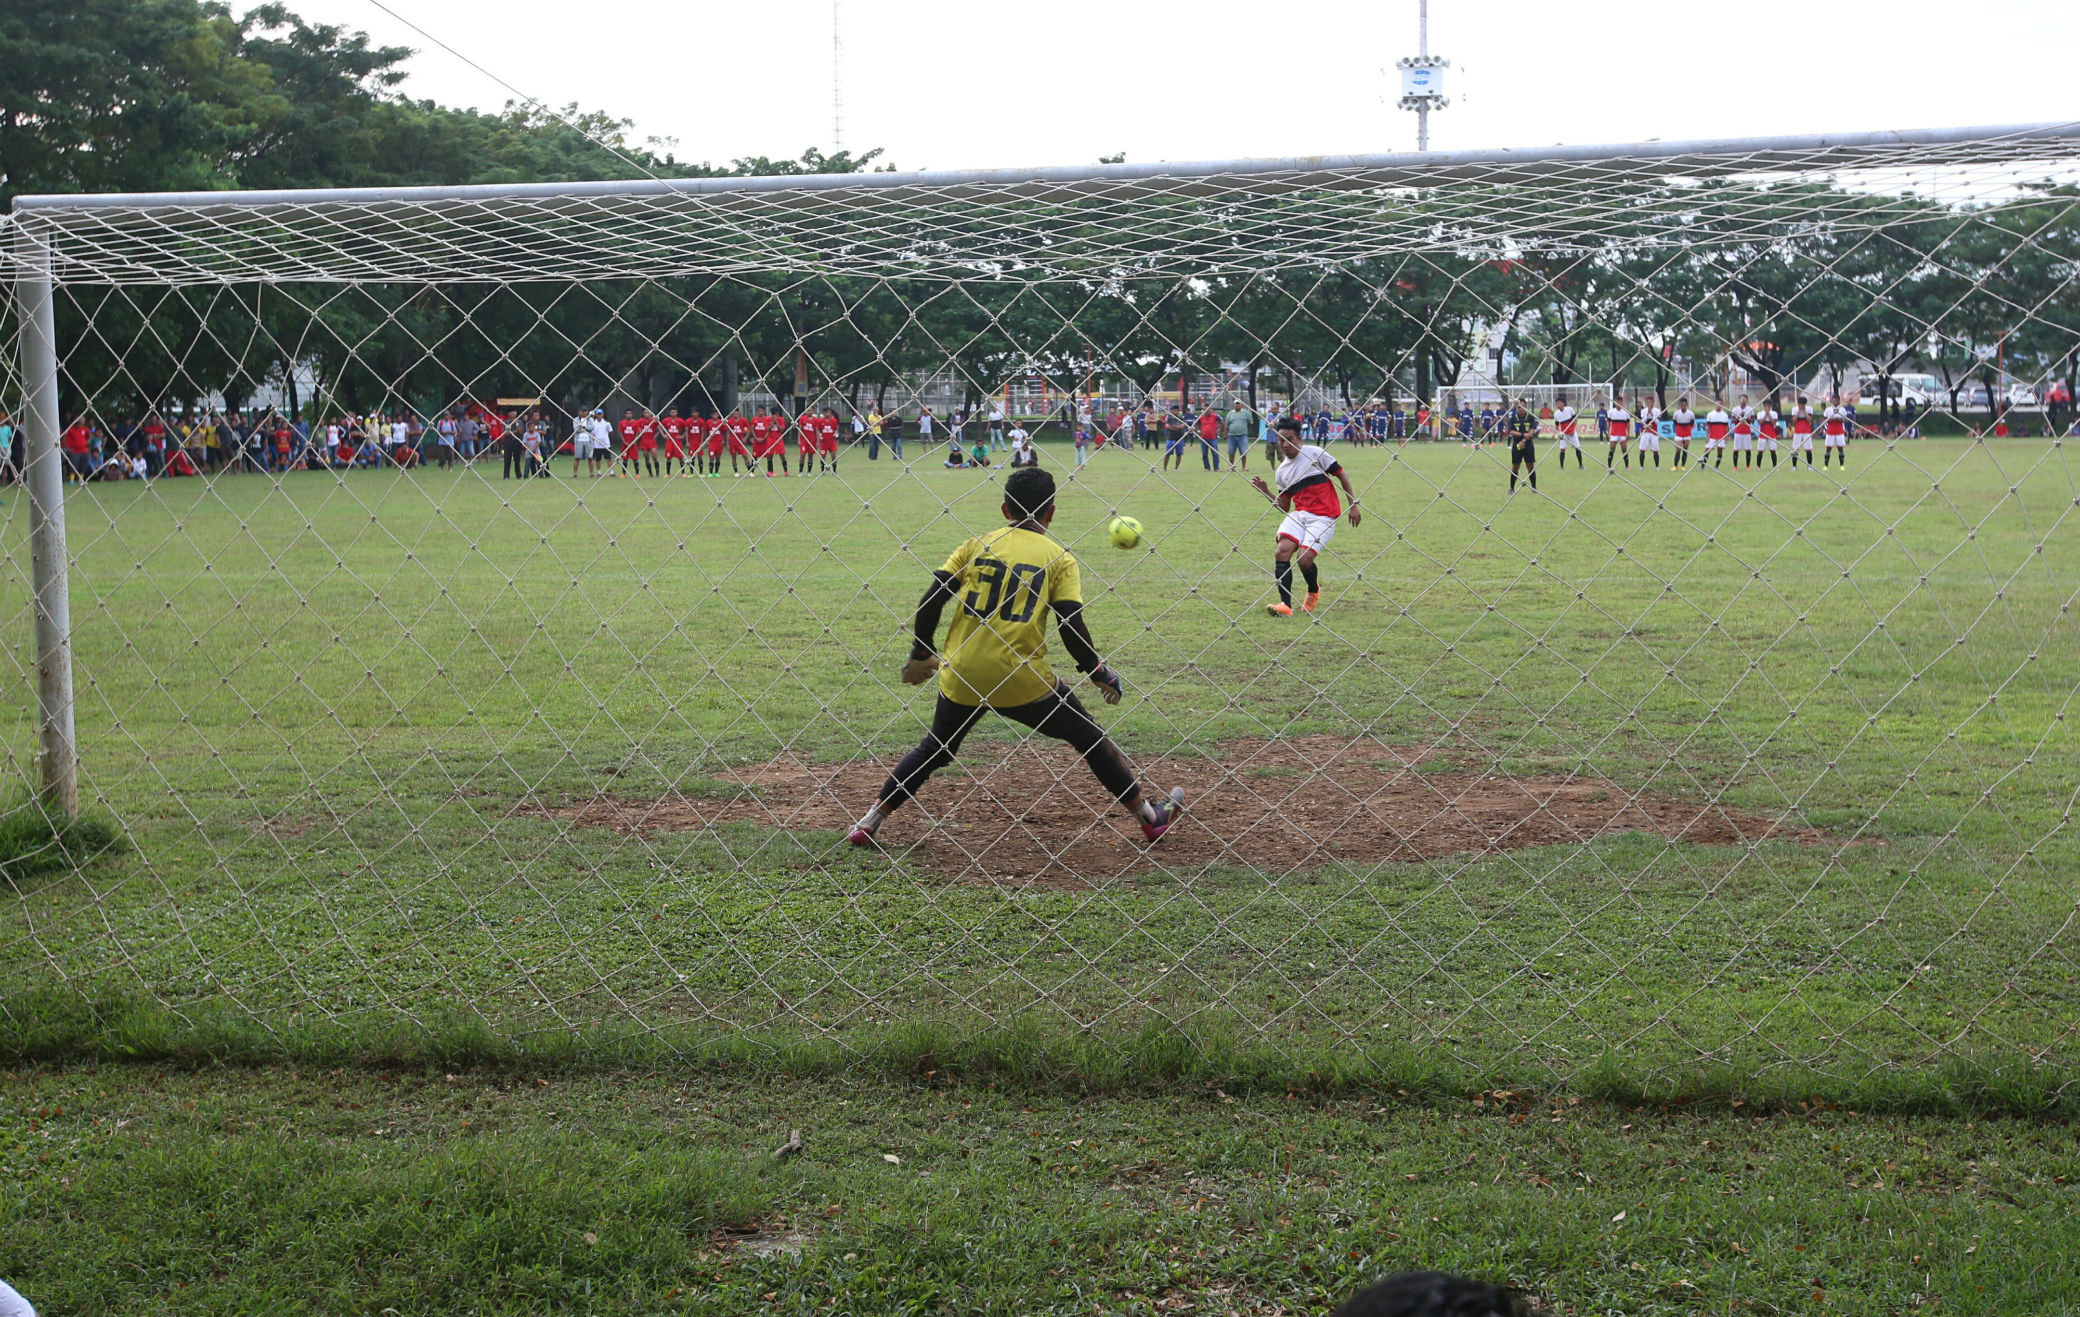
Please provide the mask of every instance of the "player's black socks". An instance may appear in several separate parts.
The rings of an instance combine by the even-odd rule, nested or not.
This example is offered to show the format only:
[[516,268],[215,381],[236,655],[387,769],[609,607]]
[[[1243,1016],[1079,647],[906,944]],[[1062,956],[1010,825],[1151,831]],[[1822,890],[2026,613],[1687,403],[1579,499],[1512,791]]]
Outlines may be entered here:
[[[1607,457],[1606,464],[1608,469],[1614,468],[1615,460],[1616,456],[1614,452],[1607,451]],[[1629,468],[1629,455],[1626,462]]]
[[1314,561],[1310,561],[1301,566],[1301,573],[1309,594],[1317,593],[1319,588],[1319,582],[1317,565]]
[[1274,566],[1274,575],[1281,603],[1290,606],[1292,597],[1292,566],[1290,560],[1276,560]]

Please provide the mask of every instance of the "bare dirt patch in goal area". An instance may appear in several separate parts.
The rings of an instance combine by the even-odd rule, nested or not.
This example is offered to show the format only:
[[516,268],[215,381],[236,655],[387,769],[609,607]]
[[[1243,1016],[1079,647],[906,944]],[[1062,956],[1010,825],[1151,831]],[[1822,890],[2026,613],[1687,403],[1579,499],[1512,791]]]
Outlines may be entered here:
[[[1154,872],[1189,873],[1215,866],[1243,866],[1277,874],[1342,865],[1361,866],[1582,842],[1624,833],[1645,833],[1705,845],[1731,845],[1767,839],[1818,843],[1824,834],[1706,803],[1629,790],[1605,781],[1466,770],[1435,753],[1318,736],[1278,741],[1247,739],[1224,742],[1217,758],[1138,758],[1143,782],[1186,789],[1186,815],[1160,842],[1150,846],[1073,753],[1052,744],[969,742],[954,770],[939,774],[880,830],[882,849],[938,875],[965,880],[1097,883]],[[608,795],[565,807],[528,809],[539,816],[638,835],[697,831],[725,823],[751,823],[779,829],[845,829],[874,799],[892,759],[835,764],[783,761],[724,770],[710,777],[709,794],[638,800]]]

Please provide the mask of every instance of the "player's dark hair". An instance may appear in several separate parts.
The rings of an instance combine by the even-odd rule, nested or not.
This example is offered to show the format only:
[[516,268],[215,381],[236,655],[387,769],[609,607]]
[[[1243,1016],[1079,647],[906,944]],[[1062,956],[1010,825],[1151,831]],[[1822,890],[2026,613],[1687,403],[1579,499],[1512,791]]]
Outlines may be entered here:
[[1301,422],[1293,416],[1289,414],[1281,417],[1273,424],[1273,429],[1280,432],[1303,433],[1304,428]]
[[1055,481],[1050,473],[1038,467],[1025,467],[1011,474],[1004,483],[1004,501],[1008,508],[1021,519],[1037,519],[1045,515],[1055,504]]
[[1351,1296],[1335,1310],[1333,1317],[1526,1317],[1535,1311],[1524,1296],[1512,1290],[1439,1272],[1411,1272],[1391,1276]]

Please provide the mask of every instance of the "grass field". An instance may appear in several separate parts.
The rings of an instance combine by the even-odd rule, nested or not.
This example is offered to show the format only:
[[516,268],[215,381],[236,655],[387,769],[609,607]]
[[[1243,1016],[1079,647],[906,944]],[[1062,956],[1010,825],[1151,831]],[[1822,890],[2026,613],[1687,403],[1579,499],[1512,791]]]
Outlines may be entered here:
[[[1057,530],[1084,558],[1094,629],[1133,693],[1105,719],[1134,754],[1181,756],[1187,789],[1282,791],[1296,810],[1335,785],[1229,763],[1239,738],[1333,737],[1491,775],[1544,774],[1730,807],[1821,836],[1704,846],[1641,833],[1413,863],[1167,867],[1090,885],[951,881],[904,862],[846,853],[832,830],[742,823],[646,836],[570,824],[552,812],[577,801],[729,798],[743,765],[890,758],[916,739],[930,696],[895,683],[909,612],[931,565],[964,534],[996,523],[994,484],[976,474],[848,459],[841,480],[501,483],[478,474],[357,473],[78,488],[70,504],[84,792],[129,831],[135,854],[23,889],[0,962],[7,994],[62,987],[288,1027],[388,1028],[469,1019],[507,1038],[627,1021],[698,1040],[722,1027],[844,1033],[928,1020],[958,1033],[1011,1020],[1131,1033],[1160,1022],[1301,1055],[1319,1047],[1452,1059],[1480,1082],[1551,1082],[1609,1063],[1645,1078],[1707,1064],[1845,1080],[1962,1057],[2055,1063],[2074,1025],[2073,792],[2075,476],[2061,447],[1859,447],[1852,471],[1545,472],[1543,496],[1506,497],[1499,451],[1444,446],[1350,454],[1369,517],[1325,557],[1328,607],[1313,621],[1265,618],[1272,510],[1231,475],[1154,475],[1137,457],[1109,454],[1065,489]],[[1148,523],[1152,550],[1119,554],[1101,536],[1114,507]],[[889,836],[957,826],[963,811],[929,820],[931,796]],[[34,728],[20,722],[9,749],[25,763]]]
[[[1211,829],[1083,883],[943,873],[928,858],[1008,807],[989,798],[999,726],[890,830],[890,855],[857,855],[767,768],[890,760],[918,736],[930,695],[895,683],[913,601],[948,547],[999,520],[991,477],[847,457],[841,479],[501,484],[478,473],[302,475],[75,488],[69,506],[84,797],[126,831],[128,851],[18,882],[0,947],[6,1218],[0,1273],[38,1282],[48,1311],[741,1311],[758,1303],[862,1311],[1318,1311],[1359,1276],[1424,1261],[1543,1287],[1570,1312],[2072,1312],[2070,1195],[2075,901],[2076,473],[2058,444],[1930,442],[1856,448],[1851,472],[1545,470],[1540,494],[1507,495],[1503,452],[1438,446],[1347,453],[1367,514],[1324,558],[1327,606],[1315,619],[1267,619],[1272,511],[1237,479],[1106,454],[1065,487],[1057,532],[1083,558],[1091,624],[1130,692],[1103,720],[1138,758],[1164,757],[1193,793],[1268,798],[1296,818],[1349,779],[1297,770],[1264,749],[1325,736],[1450,790],[1539,779],[1728,810],[1787,830],[1714,845],[1644,831],[1383,863],[1355,849],[1302,863],[1247,862]],[[573,821],[599,800],[735,812],[708,829],[614,829]],[[23,508],[10,490],[8,595],[19,691],[30,689]],[[1115,508],[1147,523],[1151,549],[1119,554],[1101,536]],[[1090,814],[1096,790],[1075,769],[1040,804]],[[756,1155],[807,1125],[815,1154],[782,1170]],[[25,694],[5,745],[26,767],[36,733]],[[730,1232],[803,1235],[763,1260]]]

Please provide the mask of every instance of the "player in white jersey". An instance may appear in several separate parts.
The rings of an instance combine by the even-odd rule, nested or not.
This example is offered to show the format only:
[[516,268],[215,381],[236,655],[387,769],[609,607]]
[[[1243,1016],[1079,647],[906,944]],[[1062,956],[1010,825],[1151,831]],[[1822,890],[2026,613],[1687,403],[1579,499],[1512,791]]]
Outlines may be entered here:
[[1552,416],[1555,433],[1555,447],[1560,459],[1560,465],[1564,468],[1565,457],[1570,447],[1574,452],[1579,470],[1584,465],[1578,433],[1578,412],[1570,404],[1562,403]]
[[1823,418],[1823,441],[1822,466],[1826,467],[1831,459],[1838,458],[1843,468],[1847,465],[1848,430],[1850,425],[1850,411],[1835,399],[1831,399]]
[[1607,448],[1606,461],[1607,469],[1612,468],[1615,456],[1623,455],[1625,467],[1630,468],[1630,431],[1634,421],[1632,414],[1625,408],[1622,398],[1612,398],[1606,413],[1607,433]]
[[1739,470],[1745,455],[1750,466],[1754,464],[1753,442],[1755,419],[1755,410],[1749,406],[1746,394],[1742,395],[1732,411],[1732,446],[1734,467]]
[[1781,428],[1781,419],[1774,407],[1774,399],[1767,399],[1755,415],[1758,451],[1755,460],[1759,466],[1759,452],[1764,449],[1769,453],[1773,469],[1778,464],[1779,433]]
[[1325,448],[1303,442],[1301,422],[1289,416],[1280,419],[1275,426],[1280,460],[1276,469],[1277,493],[1259,477],[1252,477],[1251,484],[1285,513],[1276,536],[1274,575],[1280,598],[1266,608],[1273,616],[1291,617],[1292,571],[1296,560],[1308,589],[1301,607],[1311,614],[1319,601],[1319,579],[1314,560],[1331,540],[1343,509],[1330,478],[1340,483],[1349,501],[1349,520],[1354,529],[1361,523],[1360,503],[1343,468]]
[[1706,441],[1707,455],[1715,467],[1722,465],[1728,436],[1732,423],[1731,415],[1715,400],[1711,408],[1703,419]]
[[1660,426],[1663,419],[1662,409],[1652,399],[1641,399],[1636,403],[1639,422],[1639,448],[1644,468],[1647,453],[1654,453],[1654,467],[1660,468],[1661,439]]

